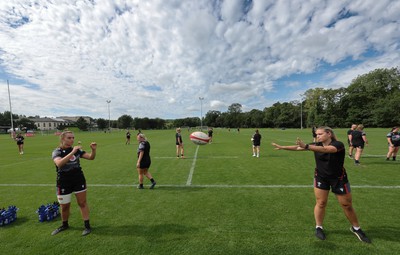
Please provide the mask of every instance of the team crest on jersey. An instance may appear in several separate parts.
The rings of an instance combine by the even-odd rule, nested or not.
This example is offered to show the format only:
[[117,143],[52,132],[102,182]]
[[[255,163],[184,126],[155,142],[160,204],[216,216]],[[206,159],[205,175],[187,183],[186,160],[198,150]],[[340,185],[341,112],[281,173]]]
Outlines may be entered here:
[[76,160],[76,156],[74,154],[70,159],[70,161],[75,161]]

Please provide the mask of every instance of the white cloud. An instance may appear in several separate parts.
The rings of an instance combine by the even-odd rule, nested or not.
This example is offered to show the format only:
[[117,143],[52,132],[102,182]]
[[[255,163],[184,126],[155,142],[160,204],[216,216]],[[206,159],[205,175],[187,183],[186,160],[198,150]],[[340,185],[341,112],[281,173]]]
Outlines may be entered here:
[[[399,66],[400,6],[399,1],[321,1],[317,0],[301,1],[227,1],[219,2],[203,0],[173,1],[152,0],[148,1],[90,1],[59,1],[55,3],[45,0],[9,0],[0,2],[0,81],[0,111],[8,110],[8,99],[5,80],[9,78],[14,112],[27,115],[39,114],[45,116],[72,115],[89,115],[96,118],[107,118],[107,99],[112,100],[111,107],[112,119],[128,113],[135,117],[179,118],[196,115],[194,111],[199,110],[199,96],[205,97],[203,111],[218,110],[224,112],[233,103],[239,103],[248,108],[262,109],[276,101],[290,100],[291,94],[285,93],[288,85],[296,89],[296,93],[322,83],[328,86],[347,86],[356,76],[377,68]],[[324,80],[296,81],[281,83],[275,81],[295,74],[299,76],[321,72],[321,66],[329,66],[320,77]],[[344,60],[359,60],[354,66],[341,66]],[[273,102],[265,99],[266,92],[272,97],[276,95]],[[372,51],[376,53],[371,57],[367,54]]]

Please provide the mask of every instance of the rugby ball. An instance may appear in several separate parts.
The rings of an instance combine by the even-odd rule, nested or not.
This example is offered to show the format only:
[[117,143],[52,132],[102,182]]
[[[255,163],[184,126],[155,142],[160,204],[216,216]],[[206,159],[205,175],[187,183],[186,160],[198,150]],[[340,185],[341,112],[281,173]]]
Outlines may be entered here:
[[190,139],[194,144],[199,145],[203,145],[208,144],[210,139],[207,134],[204,133],[199,131],[197,131],[190,134]]

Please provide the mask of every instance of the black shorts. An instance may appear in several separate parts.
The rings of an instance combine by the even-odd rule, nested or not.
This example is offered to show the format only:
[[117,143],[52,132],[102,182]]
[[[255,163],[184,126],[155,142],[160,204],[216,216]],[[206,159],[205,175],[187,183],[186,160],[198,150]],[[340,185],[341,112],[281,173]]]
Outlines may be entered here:
[[150,168],[151,162],[152,161],[143,161],[143,159],[140,163],[140,168],[143,169]]
[[352,147],[355,148],[364,149],[365,144],[353,144]]
[[82,171],[78,171],[80,172],[75,172],[71,174],[65,173],[58,173],[57,178],[57,195],[66,195],[70,194],[74,192],[79,192],[83,191],[87,189],[86,182],[84,175]]
[[331,189],[333,193],[340,195],[349,194],[351,191],[350,184],[348,181],[347,175],[345,175],[341,178],[332,179],[328,178],[321,177],[317,175],[315,175],[314,180],[314,187],[320,189],[325,190],[329,190]]
[[392,142],[394,147],[399,147],[400,146],[400,142],[395,141],[397,142]]
[[24,142],[17,142],[17,145],[21,145],[25,143]]

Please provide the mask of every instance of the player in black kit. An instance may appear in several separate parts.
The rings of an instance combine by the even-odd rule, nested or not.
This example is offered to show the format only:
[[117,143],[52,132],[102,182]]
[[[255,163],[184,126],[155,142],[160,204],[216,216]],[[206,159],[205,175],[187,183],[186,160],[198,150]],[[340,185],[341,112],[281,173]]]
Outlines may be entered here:
[[55,235],[69,228],[68,221],[70,213],[70,209],[72,193],[74,192],[84,221],[84,229],[82,233],[83,237],[91,232],[91,227],[89,221],[89,208],[86,199],[86,182],[80,163],[80,158],[91,160],[95,159],[97,145],[94,141],[90,144],[91,152],[89,153],[83,150],[81,145],[73,146],[74,142],[74,134],[70,131],[63,131],[60,136],[60,145],[52,153],[53,160],[56,166],[57,176],[57,197],[61,207],[62,226],[53,231],[51,235]]
[[316,130],[317,138],[317,143],[306,144],[298,138],[295,145],[289,146],[282,146],[272,142],[272,144],[277,150],[281,149],[295,151],[313,151],[314,153],[316,164],[314,179],[314,192],[316,199],[316,204],[314,208],[314,213],[316,224],[316,237],[322,240],[327,239],[322,227],[325,214],[326,207],[328,200],[329,191],[332,190],[341,206],[348,220],[352,225],[350,229],[360,240],[367,243],[371,242],[361,229],[354,209],[352,205],[352,197],[346,171],[344,167],[345,147],[343,143],[337,140],[331,128],[327,127],[321,127]]
[[24,154],[24,137],[19,133],[15,138],[15,140],[17,141],[18,151],[19,149],[19,154]]
[[149,189],[153,189],[155,187],[156,183],[150,172],[148,170],[151,164],[150,151],[150,144],[143,133],[138,133],[137,136],[137,140],[139,143],[137,154],[138,156],[137,163],[136,165],[138,173],[139,183],[138,189],[144,189],[143,184],[143,180],[145,175],[152,183]]
[[260,156],[260,152],[261,138],[262,138],[261,134],[260,134],[258,129],[256,129],[254,134],[253,135],[251,139],[252,141],[252,145],[253,157],[258,157]]
[[357,126],[356,130],[353,131],[349,136],[350,141],[352,148],[354,148],[356,149],[356,153],[354,157],[355,163],[355,165],[359,165],[360,163],[360,161],[359,161],[365,145],[368,144],[368,141],[366,137],[366,133],[363,131],[364,127],[361,123],[360,125]]
[[181,129],[177,127],[175,136],[176,146],[176,154],[177,158],[181,157],[183,160],[184,156],[184,150],[182,137],[181,133]]
[[387,154],[386,160],[390,160],[390,157],[392,157],[394,162],[396,159],[396,157],[400,147],[400,138],[399,127],[393,127],[389,133],[386,135],[389,147],[389,150]]

